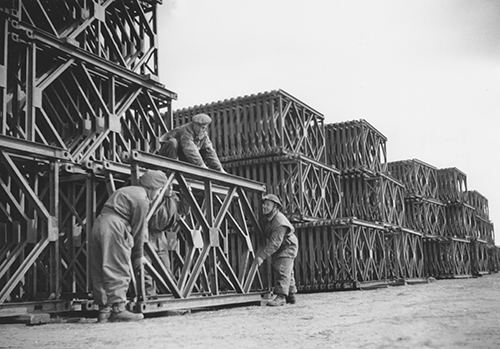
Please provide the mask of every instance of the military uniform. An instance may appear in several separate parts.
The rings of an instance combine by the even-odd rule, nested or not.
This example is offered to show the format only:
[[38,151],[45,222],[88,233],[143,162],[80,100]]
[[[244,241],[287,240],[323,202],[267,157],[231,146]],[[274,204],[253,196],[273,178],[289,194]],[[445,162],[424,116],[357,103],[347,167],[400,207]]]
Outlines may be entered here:
[[142,262],[144,241],[147,231],[146,217],[149,210],[151,195],[167,183],[167,177],[163,172],[148,170],[139,180],[139,186],[128,186],[118,189],[109,197],[95,222],[89,237],[90,272],[95,302],[100,308],[98,321],[130,321],[142,319],[142,314],[134,314],[125,310],[126,296],[131,277],[130,262]]
[[222,165],[212,144],[206,132],[202,132],[200,135],[195,134],[193,127],[193,122],[191,122],[174,129],[161,136],[160,141],[162,145],[158,153],[163,156],[187,162],[203,167],[207,167],[215,170],[222,171]]
[[102,305],[126,302],[126,294],[130,281],[129,261],[142,257],[146,223],[146,217],[150,204],[147,196],[146,189],[140,186],[128,186],[116,190],[105,203],[101,213],[96,220],[89,238],[90,268],[95,303]]
[[297,293],[293,270],[294,260],[298,252],[298,240],[294,232],[294,227],[284,215],[276,209],[270,216],[264,217],[263,226],[263,230],[266,237],[266,245],[256,255],[264,260],[270,256],[272,257],[272,265],[275,281],[274,293],[286,296]]

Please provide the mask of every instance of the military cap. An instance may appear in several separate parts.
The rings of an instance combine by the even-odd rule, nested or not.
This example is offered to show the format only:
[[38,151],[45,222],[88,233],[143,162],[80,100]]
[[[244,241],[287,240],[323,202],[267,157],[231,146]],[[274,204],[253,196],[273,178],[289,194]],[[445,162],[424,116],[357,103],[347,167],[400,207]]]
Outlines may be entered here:
[[277,196],[273,194],[267,194],[262,197],[263,201],[267,200],[272,202],[276,204],[281,208],[282,206],[281,202],[278,196]]
[[202,113],[201,113],[194,115],[192,118],[192,122],[200,124],[210,124],[212,120],[209,115]]
[[155,189],[162,188],[166,184],[168,180],[167,177],[164,172],[163,172],[159,170],[147,170],[139,179],[139,185],[149,189]]

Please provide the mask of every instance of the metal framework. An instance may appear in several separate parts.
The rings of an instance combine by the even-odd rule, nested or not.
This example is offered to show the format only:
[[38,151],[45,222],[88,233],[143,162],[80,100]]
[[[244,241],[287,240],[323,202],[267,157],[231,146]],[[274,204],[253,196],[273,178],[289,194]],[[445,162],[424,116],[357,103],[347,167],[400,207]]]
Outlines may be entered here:
[[342,198],[342,217],[356,217],[360,219],[371,221],[388,223],[401,226],[405,226],[404,188],[403,184],[388,175],[380,173],[377,175],[372,175],[354,171],[342,174],[340,181],[343,195]]
[[451,278],[472,277],[472,253],[470,240],[454,238],[436,238],[426,237],[424,240],[424,249],[425,267],[426,275],[438,278]]
[[356,120],[326,125],[326,162],[343,171],[360,170],[368,170],[374,172],[386,172],[387,168],[387,159],[386,144],[387,138],[364,119]]
[[295,276],[298,289],[305,291],[314,291],[359,288],[363,283],[372,282],[386,282],[387,274],[387,260],[385,240],[385,230],[383,225],[354,219],[347,220],[323,221],[295,224],[300,246],[299,253],[295,261]]
[[431,236],[445,236],[446,232],[446,216],[445,205],[438,200],[413,197],[414,198],[406,198],[405,203],[406,225],[410,228],[423,233],[423,234]]
[[405,196],[408,198],[413,197],[420,197],[433,199],[437,199],[438,193],[437,168],[419,160],[415,159],[406,160],[391,162],[388,163],[388,170],[391,174],[393,176],[402,182],[406,188]]
[[477,191],[473,190],[474,191],[466,191],[465,194],[465,199],[467,203],[473,207],[474,207],[476,215],[484,219],[489,219],[489,209],[488,202],[487,198],[482,195]]
[[391,279],[395,279],[416,280],[425,278],[424,265],[423,234],[410,229],[392,226],[386,228],[385,238],[387,262],[387,276]]
[[472,238],[474,233],[474,208],[468,204],[462,203],[454,203],[450,204],[447,204],[445,209],[446,213],[446,236],[452,237],[463,238]]
[[438,199],[445,203],[464,202],[465,200],[465,193],[467,190],[467,178],[465,173],[456,168],[446,168],[444,169],[438,169]]
[[226,161],[231,161],[264,156],[284,154],[300,154],[317,161],[324,161],[325,143],[324,119],[323,115],[291,95],[282,90],[277,90],[235,98],[203,105],[196,106],[174,111],[174,125],[177,126],[189,122],[192,116],[198,113],[206,113],[212,117],[213,121],[210,126],[209,135],[221,160]]
[[[278,156],[264,157],[257,159],[243,160],[224,163],[224,168],[229,172],[242,177],[265,183],[269,191],[278,195],[283,203],[283,210],[292,221],[298,221],[324,219],[336,219],[340,213],[341,197],[339,184],[340,178],[337,170],[322,163],[312,160],[300,155],[287,155],[285,156]],[[260,205],[260,201],[253,204]]]
[[478,276],[490,273],[489,257],[488,250],[488,242],[483,240],[477,239],[473,239],[471,243],[472,257],[472,271],[473,275]]
[[162,2],[157,0],[142,1],[136,0],[119,1],[113,0],[85,0],[63,1],[39,0],[11,0],[3,10],[19,22],[45,33],[60,42],[67,42],[79,49],[88,53],[99,59],[112,62],[129,71],[157,80],[158,76],[157,13],[157,4]]

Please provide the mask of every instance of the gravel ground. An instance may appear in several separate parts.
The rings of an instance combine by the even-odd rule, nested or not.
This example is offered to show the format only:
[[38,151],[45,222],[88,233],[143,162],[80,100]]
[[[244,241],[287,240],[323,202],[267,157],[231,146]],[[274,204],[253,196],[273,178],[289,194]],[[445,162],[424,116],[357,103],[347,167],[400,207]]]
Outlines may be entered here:
[[49,324],[29,327],[21,324],[0,325],[0,348],[36,348],[40,349],[69,348],[288,348],[500,348],[500,273],[471,279],[440,280],[426,284],[399,286],[366,291],[353,291],[307,294],[298,294],[298,304],[276,308],[256,306],[249,306],[213,311],[194,312],[184,315],[150,318],[134,323],[118,323],[96,324],[94,319],[87,319],[74,323]]

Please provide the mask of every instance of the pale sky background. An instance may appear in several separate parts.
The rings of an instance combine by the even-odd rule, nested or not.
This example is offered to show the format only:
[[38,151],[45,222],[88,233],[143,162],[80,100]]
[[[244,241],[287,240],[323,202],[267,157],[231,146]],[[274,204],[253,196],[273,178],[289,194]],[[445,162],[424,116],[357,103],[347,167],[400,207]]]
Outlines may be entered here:
[[387,137],[388,162],[415,158],[440,168],[455,167],[467,174],[468,190],[477,190],[489,200],[490,218],[496,226],[496,244],[500,245],[500,169],[498,153],[500,146],[500,0],[308,0],[257,0],[249,1],[227,0],[164,0],[159,9],[160,82],[178,94],[174,109],[278,89],[282,89],[322,113],[326,124],[364,118]]

